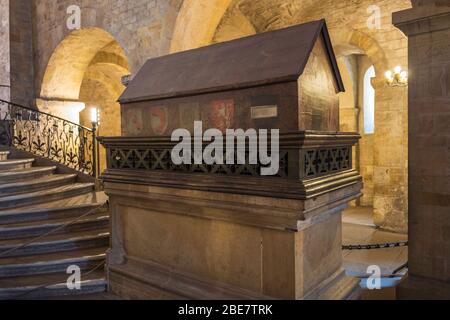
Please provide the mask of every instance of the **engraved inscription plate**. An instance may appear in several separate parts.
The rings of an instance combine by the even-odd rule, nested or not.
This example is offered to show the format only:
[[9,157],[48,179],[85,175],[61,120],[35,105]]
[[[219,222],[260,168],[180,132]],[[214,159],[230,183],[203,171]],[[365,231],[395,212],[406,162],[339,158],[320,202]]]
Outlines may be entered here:
[[278,106],[276,105],[270,105],[266,106],[256,106],[251,108],[251,115],[252,119],[259,119],[274,118],[278,117]]

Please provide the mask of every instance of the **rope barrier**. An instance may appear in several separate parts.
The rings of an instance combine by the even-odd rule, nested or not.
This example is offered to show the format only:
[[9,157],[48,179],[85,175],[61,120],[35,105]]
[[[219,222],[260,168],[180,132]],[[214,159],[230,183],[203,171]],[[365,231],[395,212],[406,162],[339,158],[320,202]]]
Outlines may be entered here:
[[354,250],[366,250],[383,249],[400,247],[404,247],[408,246],[408,242],[406,241],[404,242],[385,243],[377,244],[368,244],[350,245],[346,245],[342,246],[342,249],[351,251]]

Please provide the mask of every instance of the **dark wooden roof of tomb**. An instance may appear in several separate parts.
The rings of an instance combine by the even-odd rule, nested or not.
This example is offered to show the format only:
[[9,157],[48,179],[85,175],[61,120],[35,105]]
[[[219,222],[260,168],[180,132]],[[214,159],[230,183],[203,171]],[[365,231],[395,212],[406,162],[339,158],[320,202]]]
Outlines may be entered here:
[[148,60],[130,83],[119,100],[122,103],[162,99],[251,87],[297,80],[302,74],[315,44],[322,34],[339,91],[345,91],[324,19],[295,26],[196,49],[177,53]]

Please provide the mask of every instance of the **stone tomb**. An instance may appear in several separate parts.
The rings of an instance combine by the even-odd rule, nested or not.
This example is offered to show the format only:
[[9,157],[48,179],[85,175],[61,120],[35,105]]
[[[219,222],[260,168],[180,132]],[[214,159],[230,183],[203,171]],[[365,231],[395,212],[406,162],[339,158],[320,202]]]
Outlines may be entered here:
[[[339,132],[338,93],[344,90],[325,22],[317,21],[272,32],[149,60],[131,82],[120,99],[122,107],[122,137],[100,138],[107,150],[108,168],[103,175],[105,190],[109,196],[113,216],[112,247],[108,261],[109,290],[124,298],[158,299],[350,299],[359,297],[358,280],[347,277],[342,268],[341,233],[341,214],[348,202],[360,196],[362,185],[361,178],[352,166],[352,148],[359,138],[358,134]],[[193,131],[194,121],[202,121],[204,129],[280,129],[280,168],[276,176],[260,176],[260,165],[187,164],[177,166],[172,162],[171,151],[177,143],[170,139],[172,131],[181,127]]]

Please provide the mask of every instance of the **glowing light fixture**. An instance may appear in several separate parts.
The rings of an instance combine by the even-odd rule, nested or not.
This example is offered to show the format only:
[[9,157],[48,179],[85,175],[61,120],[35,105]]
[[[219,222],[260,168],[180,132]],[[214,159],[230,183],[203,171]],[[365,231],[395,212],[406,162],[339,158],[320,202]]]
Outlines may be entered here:
[[91,122],[94,127],[98,126],[99,124],[99,112],[97,108],[92,108],[91,111]]
[[407,86],[408,84],[408,72],[403,70],[402,70],[401,66],[396,66],[393,71],[389,70],[390,71],[386,71],[385,75],[386,81],[388,85],[393,87],[398,86]]

